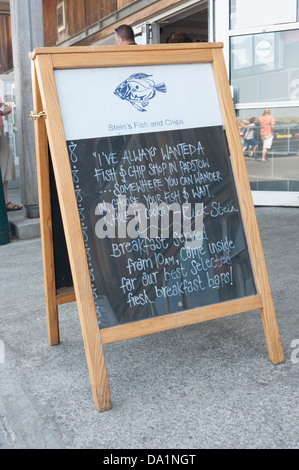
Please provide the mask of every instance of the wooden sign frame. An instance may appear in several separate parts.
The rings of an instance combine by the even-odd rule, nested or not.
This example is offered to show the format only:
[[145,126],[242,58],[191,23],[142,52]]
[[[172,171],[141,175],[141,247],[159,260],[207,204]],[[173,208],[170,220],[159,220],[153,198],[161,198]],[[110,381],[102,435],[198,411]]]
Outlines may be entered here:
[[[232,100],[223,56],[221,43],[192,44],[153,45],[145,46],[122,46],[51,48],[39,48],[31,53],[34,110],[36,147],[43,261],[49,344],[54,345],[59,343],[58,305],[76,300],[78,309],[95,405],[100,412],[111,408],[110,391],[103,351],[104,344],[240,313],[260,309],[270,359],[275,365],[284,361],[284,356],[258,227]],[[165,315],[100,330],[97,319],[78,212],[68,153],[55,81],[54,70],[58,69],[116,67],[120,64],[127,65],[185,64],[186,63],[212,63],[229,149],[236,187],[252,269],[257,291],[255,295],[172,314]],[[48,143],[53,167],[74,287],[70,289],[56,290],[55,281],[49,175],[49,166]]]

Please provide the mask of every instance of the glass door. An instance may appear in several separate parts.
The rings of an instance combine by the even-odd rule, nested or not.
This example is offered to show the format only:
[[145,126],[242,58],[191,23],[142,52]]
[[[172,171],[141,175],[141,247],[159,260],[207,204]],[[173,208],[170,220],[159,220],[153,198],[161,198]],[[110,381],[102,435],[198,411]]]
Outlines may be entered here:
[[[222,35],[226,48],[227,64],[244,155],[255,205],[278,205],[299,206],[299,41],[298,0],[269,0],[245,2],[241,0],[225,0],[222,5],[226,3],[227,10],[226,29],[216,29],[216,38]],[[215,13],[217,21],[217,0]]]

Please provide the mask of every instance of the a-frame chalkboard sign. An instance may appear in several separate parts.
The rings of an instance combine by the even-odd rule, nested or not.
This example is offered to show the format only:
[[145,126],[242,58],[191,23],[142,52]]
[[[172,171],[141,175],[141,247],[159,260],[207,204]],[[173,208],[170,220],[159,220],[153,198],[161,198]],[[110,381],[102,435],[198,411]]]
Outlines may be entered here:
[[[110,393],[103,351],[104,344],[257,309],[261,312],[269,355],[274,365],[283,362],[284,358],[269,281],[222,52],[222,44],[214,43],[139,46],[40,48],[31,53],[36,144],[40,205],[41,229],[49,340],[51,346],[59,342],[58,305],[76,300],[78,308],[95,404],[99,411],[111,408]],[[66,260],[64,268],[70,270],[72,280],[57,286],[55,251],[53,236],[53,228],[61,216],[66,245],[56,246]],[[53,167],[54,185],[57,190],[59,215],[53,216],[52,191],[49,166]]]

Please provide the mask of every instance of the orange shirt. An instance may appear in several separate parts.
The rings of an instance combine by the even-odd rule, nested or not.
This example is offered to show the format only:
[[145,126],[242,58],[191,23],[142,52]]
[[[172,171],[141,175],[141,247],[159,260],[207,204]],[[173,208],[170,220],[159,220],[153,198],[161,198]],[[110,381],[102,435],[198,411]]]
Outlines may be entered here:
[[273,129],[274,131],[275,122],[274,118],[270,115],[268,114],[266,114],[264,115],[258,119],[258,122],[260,126],[260,136],[262,137],[266,137],[272,135]]

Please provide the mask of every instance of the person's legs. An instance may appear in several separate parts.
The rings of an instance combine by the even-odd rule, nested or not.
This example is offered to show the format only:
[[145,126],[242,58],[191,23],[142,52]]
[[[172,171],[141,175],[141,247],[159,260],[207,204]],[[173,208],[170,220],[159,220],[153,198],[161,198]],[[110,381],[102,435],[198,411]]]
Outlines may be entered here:
[[22,209],[22,206],[17,204],[11,203],[12,202],[8,201],[7,188],[8,183],[9,182],[5,181],[3,183],[3,189],[5,201],[6,209],[8,211],[16,211]]
[[268,135],[267,137],[263,137],[262,140],[263,144],[262,155],[261,161],[264,162],[267,160],[266,158],[268,146]]
[[3,183],[3,189],[4,193],[5,203],[6,204],[8,203],[7,196],[7,183],[9,182],[5,181]]
[[265,137],[261,140],[263,140],[263,144],[262,159],[261,161],[263,162],[267,161],[267,158],[266,158],[268,150],[271,149],[273,139],[273,135],[270,135]]
[[267,149],[265,148],[263,148],[262,153],[262,157],[261,161],[266,161],[267,160],[266,157],[267,153]]

